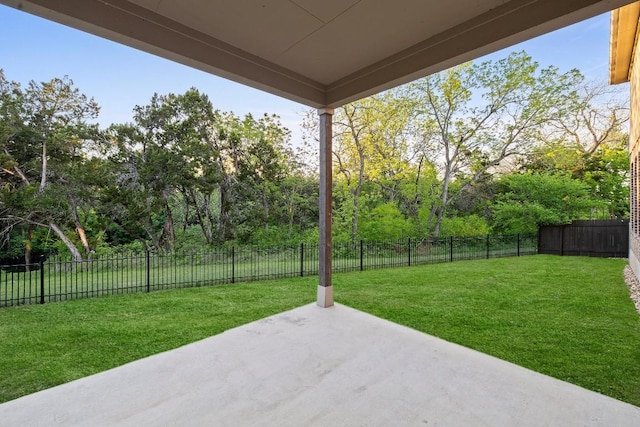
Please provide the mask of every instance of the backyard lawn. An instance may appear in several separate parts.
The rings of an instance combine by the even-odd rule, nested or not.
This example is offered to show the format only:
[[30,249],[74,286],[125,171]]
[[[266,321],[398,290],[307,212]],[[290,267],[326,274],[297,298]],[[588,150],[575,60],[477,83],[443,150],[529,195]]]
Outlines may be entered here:
[[[537,255],[533,256],[470,261],[338,274],[334,275],[336,301],[407,326],[417,329],[636,405],[640,406],[640,316],[636,313],[623,280],[625,260]],[[314,301],[318,277],[306,277],[273,281],[175,290],[0,309],[0,402],[8,400],[217,334],[227,329]]]

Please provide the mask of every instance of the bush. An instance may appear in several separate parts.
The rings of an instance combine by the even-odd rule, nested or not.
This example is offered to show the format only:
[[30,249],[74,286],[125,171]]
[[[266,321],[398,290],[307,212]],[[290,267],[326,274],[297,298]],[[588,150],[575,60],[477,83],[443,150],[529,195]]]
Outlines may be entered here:
[[443,218],[441,225],[440,234],[441,237],[450,237],[448,236],[461,237],[484,236],[489,235],[490,228],[485,219],[477,215],[470,215],[462,217]]
[[592,209],[602,207],[602,202],[591,197],[589,186],[585,183],[563,174],[536,173],[504,175],[497,183],[497,195],[491,207],[492,213],[492,229],[495,234],[525,234],[536,233],[539,225],[557,225],[570,223],[574,219],[589,219]]
[[293,227],[290,231],[288,225],[271,225],[268,229],[262,228],[253,231],[246,244],[266,247],[298,246],[301,243],[317,244],[318,240],[318,227],[306,230],[301,230],[297,227]]
[[359,233],[361,238],[366,241],[382,241],[397,240],[406,236],[411,227],[409,223],[399,210],[396,204],[392,203],[387,203],[376,207],[363,218],[362,217]]

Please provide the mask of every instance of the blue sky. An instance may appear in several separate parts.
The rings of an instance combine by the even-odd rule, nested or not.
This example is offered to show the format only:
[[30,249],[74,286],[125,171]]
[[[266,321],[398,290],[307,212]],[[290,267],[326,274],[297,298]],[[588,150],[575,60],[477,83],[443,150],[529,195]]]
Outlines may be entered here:
[[[82,92],[95,98],[101,108],[99,122],[104,125],[131,121],[133,106],[147,104],[154,93],[183,93],[192,86],[209,95],[216,109],[233,112],[238,115],[272,113],[278,114],[283,122],[293,133],[293,143],[297,144],[301,136],[300,125],[306,107],[302,105],[112,42],[0,5],[0,65],[7,79],[26,84],[29,80],[44,81],[68,75]],[[543,66],[556,65],[562,72],[577,67],[588,79],[606,81],[608,74],[609,34],[610,16],[608,13],[484,57],[498,60],[514,50],[524,50]]]

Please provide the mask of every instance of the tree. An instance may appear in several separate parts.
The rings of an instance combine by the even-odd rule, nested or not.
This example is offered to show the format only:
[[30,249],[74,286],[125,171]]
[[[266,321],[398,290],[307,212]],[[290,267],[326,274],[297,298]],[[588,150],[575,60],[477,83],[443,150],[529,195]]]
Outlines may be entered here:
[[381,203],[396,203],[396,199],[402,196],[402,184],[411,174],[408,134],[408,127],[411,115],[410,106],[407,99],[398,96],[395,92],[390,91],[339,107],[334,116],[334,145],[333,156],[338,185],[344,185],[347,190],[342,193],[349,205],[348,212],[343,212],[343,217],[349,218],[351,223],[350,237],[353,242],[358,236],[358,225],[362,207],[362,195],[366,185],[371,185],[371,190],[377,192]]
[[270,225],[290,220],[284,210],[282,186],[285,179],[294,169],[295,162],[287,145],[290,132],[281,125],[277,116],[266,116],[256,119],[250,115],[241,119],[230,113],[215,111],[207,96],[192,88],[184,94],[154,95],[148,105],[135,107],[133,124],[113,125],[108,132],[112,149],[103,149],[115,166],[111,188],[108,192],[112,217],[137,238],[159,249],[174,249],[178,244],[176,231],[180,229],[183,234],[192,226],[198,226],[206,244],[221,244],[237,238],[248,240],[256,228],[263,227],[267,234]]
[[595,82],[582,82],[577,88],[578,101],[572,108],[560,112],[550,123],[545,139],[548,141],[561,140],[566,146],[575,148],[587,156],[594,153],[601,145],[618,138],[623,132],[622,126],[629,121],[629,101],[627,92],[622,92],[622,88],[609,85],[603,82]]
[[[178,193],[182,196],[182,211],[188,216],[190,207],[194,207],[194,213],[208,244],[214,240],[214,221],[210,210],[212,193],[219,187],[222,168],[215,132],[219,113],[214,110],[207,96],[200,93],[194,88],[182,95],[154,95],[148,105],[134,107],[134,123],[110,126],[107,139],[112,148],[108,155],[115,168],[108,196],[112,218],[136,237],[144,241],[149,239],[154,247],[173,249],[176,243],[176,221],[174,213]],[[191,221],[189,216],[185,222]]]
[[450,192],[452,182],[458,181],[461,190],[475,182],[510,158],[528,151],[540,141],[540,131],[556,116],[567,109],[573,109],[577,98],[575,87],[583,78],[577,70],[561,73],[554,67],[539,69],[539,65],[523,51],[497,61],[487,61],[479,64],[467,63],[422,79],[408,86],[409,95],[414,99],[421,139],[419,147],[423,154],[439,167],[439,173],[442,179],[439,202],[432,207],[432,215],[435,219],[433,234],[437,236],[446,211],[457,195]]
[[221,162],[226,178],[221,185],[221,221],[226,241],[238,238],[242,241],[250,240],[254,231],[262,227],[265,234],[269,234],[269,226],[287,221],[287,214],[283,207],[286,203],[282,189],[285,178],[295,171],[299,162],[295,159],[289,146],[290,132],[280,122],[276,115],[265,115],[258,120],[249,114],[242,119],[228,113],[223,118],[218,131],[221,150]]
[[572,219],[589,218],[593,209],[601,206],[600,202],[590,197],[589,185],[565,175],[545,173],[516,173],[503,176],[497,183],[496,197],[491,207],[492,213],[492,228],[495,233],[506,234],[536,234],[540,225],[558,225],[570,223]]
[[591,196],[602,200],[608,207],[608,217],[624,217],[628,215],[629,164],[627,151],[628,137],[623,125],[628,121],[628,95],[605,85],[591,82],[579,86],[579,101],[573,110],[567,110],[560,116],[550,122],[550,126],[543,130],[545,137],[545,141],[522,160],[521,170],[533,170],[541,172],[560,173],[566,172],[591,186]]
[[589,155],[585,162],[582,174],[577,177],[591,187],[591,196],[602,201],[607,210],[608,218],[628,218],[630,213],[629,198],[629,165],[627,136],[625,135],[620,138],[605,144],[601,144],[596,150]]
[[2,204],[8,208],[8,212],[0,219],[3,224],[3,234],[10,232],[15,226],[27,226],[25,242],[25,263],[31,263],[31,240],[34,227],[46,227],[54,231],[65,244],[75,260],[80,261],[83,257],[73,241],[65,234],[64,225],[72,224],[84,246],[86,240],[83,224],[79,221],[78,208],[75,196],[78,187],[73,175],[67,173],[71,165],[85,161],[83,148],[87,141],[95,136],[97,127],[86,122],[97,117],[99,109],[96,103],[73,86],[73,81],[67,77],[55,78],[48,82],[38,83],[31,81],[24,91],[17,83],[5,81],[4,74],[0,73],[0,109],[3,113],[0,128],[1,172],[5,181]]

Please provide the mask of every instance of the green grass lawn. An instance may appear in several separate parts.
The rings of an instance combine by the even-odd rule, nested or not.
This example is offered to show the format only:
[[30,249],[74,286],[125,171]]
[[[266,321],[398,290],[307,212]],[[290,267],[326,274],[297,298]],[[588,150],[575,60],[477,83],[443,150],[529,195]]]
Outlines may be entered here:
[[622,275],[626,261],[617,259],[539,256],[463,262],[414,269],[384,270],[365,275],[340,275],[334,280],[336,299],[342,303],[378,316],[480,351],[531,369],[640,406],[640,317],[635,311]]
[[[640,406],[640,316],[635,312],[622,277],[623,260],[572,257],[528,256],[337,274],[334,278],[336,301],[390,320],[481,351],[529,368]],[[5,401],[210,336],[251,321],[314,301],[318,277],[303,278],[127,295],[0,309],[0,401]]]

